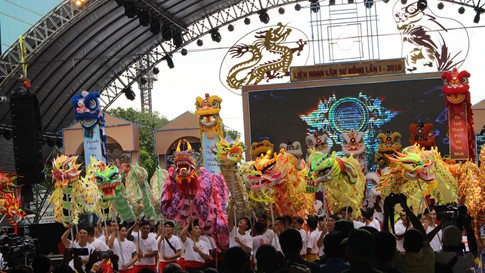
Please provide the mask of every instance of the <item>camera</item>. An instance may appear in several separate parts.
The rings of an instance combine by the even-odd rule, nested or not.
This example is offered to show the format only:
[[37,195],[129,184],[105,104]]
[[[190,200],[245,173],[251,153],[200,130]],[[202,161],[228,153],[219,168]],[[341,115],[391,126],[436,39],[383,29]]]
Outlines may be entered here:
[[472,217],[468,214],[467,206],[463,205],[456,206],[452,205],[444,205],[442,206],[436,206],[435,209],[437,213],[437,218],[442,218],[443,215],[447,213],[451,215],[450,220],[451,221],[462,231],[464,227],[471,228]]

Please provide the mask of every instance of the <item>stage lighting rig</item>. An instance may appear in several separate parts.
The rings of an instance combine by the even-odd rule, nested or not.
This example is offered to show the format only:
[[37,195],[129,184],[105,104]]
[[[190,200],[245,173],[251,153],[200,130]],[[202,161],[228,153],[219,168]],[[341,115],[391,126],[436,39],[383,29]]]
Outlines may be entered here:
[[124,92],[127,99],[132,101],[135,100],[136,96],[135,92],[130,88],[132,87],[125,87],[123,91]]
[[87,0],[71,0],[71,2],[76,8],[80,8],[84,7],[87,3]]
[[427,8],[428,4],[427,5],[427,0],[418,0],[417,5],[417,6],[419,10],[423,11]]
[[270,20],[270,18],[268,14],[266,9],[261,9],[263,10],[258,11],[260,21],[265,24],[268,24]]
[[482,12],[483,14],[485,11],[483,8],[476,7],[475,9],[476,13],[475,18],[474,16],[474,20],[473,22],[478,24],[480,20],[480,16]]
[[159,70],[157,67],[154,67],[153,70],[153,74],[158,75],[160,71]]
[[321,9],[320,8],[319,0],[310,0],[310,10],[315,13],[319,13],[317,12]]
[[282,7],[281,6],[278,10],[279,14],[283,15],[285,13],[285,9]]
[[244,20],[244,24],[247,25],[249,25],[251,21],[249,18],[245,18]]
[[210,35],[211,33],[211,38],[213,41],[218,43],[221,42],[221,35],[218,28],[214,28],[209,31]]

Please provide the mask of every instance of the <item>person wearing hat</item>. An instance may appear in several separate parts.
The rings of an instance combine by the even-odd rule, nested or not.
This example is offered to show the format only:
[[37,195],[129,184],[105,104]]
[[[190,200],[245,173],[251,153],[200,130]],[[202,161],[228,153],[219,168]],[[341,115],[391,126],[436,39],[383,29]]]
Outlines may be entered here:
[[[462,232],[458,227],[454,225],[450,225],[443,230],[442,239],[442,250],[435,252],[435,256],[437,267],[442,266],[448,267],[451,266],[453,273],[471,272],[474,263],[476,248],[471,252],[461,255],[462,249]],[[457,255],[458,252],[460,255]],[[473,232],[472,235],[474,237]]]
[[174,229],[175,225],[172,221],[167,221],[163,224],[164,226],[164,234],[162,230],[158,239],[159,261],[159,271],[162,272],[165,267],[169,264],[173,263],[177,263],[178,259],[181,255],[182,242],[181,242],[180,238],[173,234]]
[[352,229],[349,233],[349,237],[341,241],[344,244],[346,244],[346,255],[349,260],[350,264],[350,268],[341,272],[343,273],[382,273],[382,272],[373,268],[370,262],[374,250],[375,244],[374,239],[371,233],[365,230],[361,229]]

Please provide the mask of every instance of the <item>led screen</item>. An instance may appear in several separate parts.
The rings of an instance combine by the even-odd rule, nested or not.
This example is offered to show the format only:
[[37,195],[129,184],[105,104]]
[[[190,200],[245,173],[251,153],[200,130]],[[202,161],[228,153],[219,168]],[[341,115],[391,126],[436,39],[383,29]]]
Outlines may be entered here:
[[[378,144],[377,135],[388,130],[401,132],[403,147],[409,146],[409,124],[421,122],[433,124],[436,142],[442,155],[448,154],[447,121],[445,99],[441,91],[442,81],[438,78],[432,79],[422,79],[338,85],[289,89],[278,89],[247,92],[250,134],[251,143],[264,139],[268,139],[278,147],[280,143],[286,143],[297,140],[304,146],[306,136],[316,131],[326,131],[330,136],[328,143],[333,151],[341,151],[341,143],[340,134],[351,129],[364,132],[367,151],[367,162],[371,169],[375,169],[373,160]],[[307,153],[305,147],[302,152]]]

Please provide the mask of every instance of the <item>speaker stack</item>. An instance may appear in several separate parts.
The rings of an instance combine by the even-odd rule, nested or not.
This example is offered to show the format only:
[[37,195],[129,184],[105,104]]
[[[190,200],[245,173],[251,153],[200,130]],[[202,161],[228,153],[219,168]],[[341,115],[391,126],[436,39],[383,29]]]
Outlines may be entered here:
[[41,183],[44,179],[43,171],[44,165],[42,151],[42,125],[39,104],[36,96],[27,89],[23,89],[16,92],[12,92],[10,99],[10,107],[12,119],[13,142],[16,171],[19,185],[24,185],[22,189],[22,194],[24,203],[32,200],[32,193],[31,184]]

